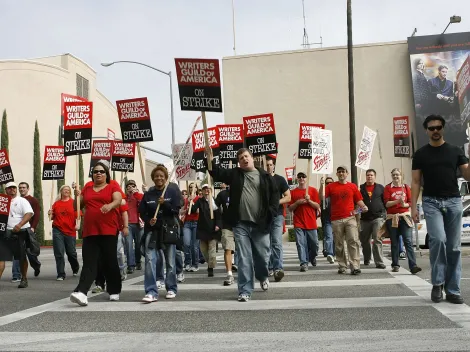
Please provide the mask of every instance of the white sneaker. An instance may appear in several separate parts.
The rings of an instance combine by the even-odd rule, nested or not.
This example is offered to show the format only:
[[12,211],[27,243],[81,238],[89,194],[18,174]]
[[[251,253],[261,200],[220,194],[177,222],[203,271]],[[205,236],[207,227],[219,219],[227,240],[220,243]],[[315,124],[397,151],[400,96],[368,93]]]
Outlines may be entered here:
[[156,282],[157,289],[163,289],[165,288],[165,284],[163,282],[159,281]]
[[191,266],[190,265],[186,265],[185,267],[185,271],[188,272],[192,271],[191,270]]
[[109,296],[109,300],[112,301],[119,301],[120,295],[118,294],[112,294]]
[[181,273],[177,275],[177,282],[180,283],[184,282],[185,280],[185,278],[183,273]]
[[75,303],[81,306],[87,306],[88,304],[87,296],[81,292],[73,292],[70,296],[70,301],[73,303]]
[[56,281],[64,281],[64,277],[57,277]]
[[190,271],[193,272],[198,272],[199,270],[199,268],[197,267],[191,267]]
[[168,291],[166,295],[166,299],[172,299],[176,297],[176,293],[175,293],[172,291]]
[[332,255],[328,255],[327,258],[327,259],[330,264],[334,264],[335,260],[333,256]]
[[263,291],[267,291],[269,288],[269,279],[264,280],[266,281],[260,282],[261,287]]
[[154,296],[150,294],[147,294],[142,300],[142,302],[146,303],[150,303],[155,302],[158,300],[157,297]]

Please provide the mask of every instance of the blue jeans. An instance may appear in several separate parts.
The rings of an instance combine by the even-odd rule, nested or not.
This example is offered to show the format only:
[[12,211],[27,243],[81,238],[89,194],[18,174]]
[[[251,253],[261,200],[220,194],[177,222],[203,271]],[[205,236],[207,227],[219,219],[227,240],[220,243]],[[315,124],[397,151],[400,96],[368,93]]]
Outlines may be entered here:
[[127,267],[125,258],[126,256],[126,251],[125,249],[127,245],[126,237],[124,237],[121,231],[120,231],[118,235],[117,248],[117,259],[121,274],[125,274]]
[[271,254],[270,252],[269,270],[279,270],[283,269],[283,247],[282,240],[284,220],[284,215],[277,215],[273,220],[271,224],[270,235],[270,248]]
[[[41,262],[39,261],[38,256],[31,254],[31,253],[28,247],[26,250],[26,254],[30,265],[34,270],[39,270],[41,266]],[[14,279],[16,278],[21,279],[22,276],[20,270],[19,260],[13,260],[12,269],[12,278]]]
[[148,248],[148,245],[150,241],[151,233],[146,235],[145,254],[145,264],[144,281],[145,293],[158,297],[158,289],[156,284],[157,278],[157,273],[163,271],[163,262],[166,262],[166,278],[165,282],[166,290],[177,293],[176,267],[175,263],[176,251],[176,245],[168,245],[163,249],[160,250]]
[[53,242],[53,250],[56,263],[57,277],[66,278],[65,267],[65,259],[64,254],[67,254],[67,258],[69,262],[72,269],[73,273],[78,273],[80,267],[79,263],[77,259],[76,244],[76,237],[64,235],[61,231],[56,228],[52,228]]
[[127,253],[127,266],[130,268],[135,268],[136,264],[141,263],[141,258],[140,243],[142,235],[144,230],[140,228],[139,224],[129,224],[129,233],[127,237],[127,246],[128,244]]
[[185,258],[184,259],[184,265],[193,267],[198,268],[199,264],[199,241],[196,237],[197,225],[197,221],[186,221],[184,224],[183,231],[184,253]]
[[330,221],[327,221],[323,222],[322,220],[323,237],[323,241],[324,249],[327,255],[331,255],[334,256],[335,254],[332,225]]
[[404,247],[404,243],[403,238],[400,234],[399,239],[399,252],[402,253],[405,251]]
[[233,229],[238,259],[238,291],[239,295],[244,294],[251,295],[254,289],[254,277],[261,282],[265,281],[268,277],[269,273],[268,269],[269,257],[270,237],[268,231],[262,232],[257,228],[257,224],[250,222],[240,221]]
[[399,262],[399,238],[402,237],[404,242],[405,247],[408,260],[409,270],[416,266],[416,260],[414,251],[413,247],[412,236],[412,229],[407,223],[404,218],[400,217],[398,225],[398,228],[392,227],[392,219],[388,219],[386,222],[387,230],[390,235],[391,242],[392,262],[392,267],[396,266],[400,267]]
[[22,277],[20,270],[19,260],[13,260],[12,269],[12,279],[16,279],[20,280]]
[[317,230],[307,230],[299,228],[295,228],[296,244],[298,255],[299,260],[301,265],[308,265],[309,259],[313,261],[316,257],[318,253],[318,246],[319,244],[318,239],[318,235]]
[[445,198],[423,197],[423,207],[429,238],[429,246],[431,269],[431,277],[432,285],[436,286],[444,284],[446,293],[460,295],[461,267],[461,243],[462,215],[463,207],[461,198]]
[[[157,272],[157,281],[159,281],[163,282],[164,280],[164,255],[159,255],[161,256],[158,256],[156,264],[158,269]],[[178,250],[176,250],[175,258],[176,274],[177,275],[181,274],[183,271],[183,255],[182,251]]]

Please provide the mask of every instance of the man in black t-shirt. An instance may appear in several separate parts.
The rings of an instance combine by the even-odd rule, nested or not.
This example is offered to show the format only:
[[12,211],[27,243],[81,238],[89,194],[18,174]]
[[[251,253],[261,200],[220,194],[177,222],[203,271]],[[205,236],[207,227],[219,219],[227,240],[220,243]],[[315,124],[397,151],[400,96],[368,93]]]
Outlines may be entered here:
[[270,235],[270,239],[271,243],[270,248],[271,251],[269,265],[269,276],[273,275],[276,282],[281,281],[284,276],[283,263],[283,252],[282,239],[284,223],[284,204],[288,204],[290,202],[291,198],[289,187],[287,181],[282,177],[274,173],[275,171],[275,159],[268,157],[267,159],[267,172],[273,176],[280,197],[278,212],[277,216],[273,220],[271,224]]
[[416,204],[419,196],[421,179],[423,176],[424,184],[422,197],[423,209],[425,216],[429,239],[432,289],[431,300],[437,303],[443,299],[443,288],[446,293],[446,300],[452,303],[460,304],[464,302],[460,294],[461,264],[462,201],[460,197],[457,179],[457,169],[459,169],[466,180],[470,180],[470,170],[467,159],[461,149],[445,142],[443,136],[445,121],[441,115],[430,115],[425,120],[423,125],[429,138],[429,143],[418,150],[413,157],[412,168],[412,216],[415,222],[420,222]]

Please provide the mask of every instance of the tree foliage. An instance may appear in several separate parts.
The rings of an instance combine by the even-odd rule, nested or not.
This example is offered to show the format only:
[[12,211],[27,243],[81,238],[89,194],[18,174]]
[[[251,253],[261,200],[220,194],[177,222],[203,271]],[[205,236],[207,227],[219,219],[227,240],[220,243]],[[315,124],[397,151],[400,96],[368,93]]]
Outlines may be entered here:
[[35,230],[37,235],[38,240],[40,243],[44,243],[44,217],[42,183],[41,153],[40,150],[40,137],[38,125],[37,120],[35,123],[34,138],[33,161],[33,184],[34,192],[33,196],[38,200],[40,208],[40,213],[38,226]]

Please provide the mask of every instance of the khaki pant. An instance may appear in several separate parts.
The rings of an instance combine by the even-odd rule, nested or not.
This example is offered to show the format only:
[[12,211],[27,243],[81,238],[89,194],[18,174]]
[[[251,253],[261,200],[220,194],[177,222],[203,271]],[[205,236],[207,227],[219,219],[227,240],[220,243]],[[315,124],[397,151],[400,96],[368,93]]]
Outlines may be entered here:
[[355,215],[347,218],[332,221],[332,225],[334,237],[336,257],[340,268],[347,268],[347,260],[344,245],[346,240],[350,267],[353,269],[360,269],[360,245],[357,221]]
[[[372,253],[376,266],[377,265],[383,264],[383,253],[382,242],[378,235],[379,229],[384,225],[384,219],[379,218],[372,220],[361,220],[360,240],[363,250],[364,262],[370,262]],[[372,252],[371,254],[371,239],[373,240]]]
[[216,246],[217,242],[216,240],[204,241],[200,240],[200,245],[201,251],[208,264],[208,268],[215,268],[216,266]]

